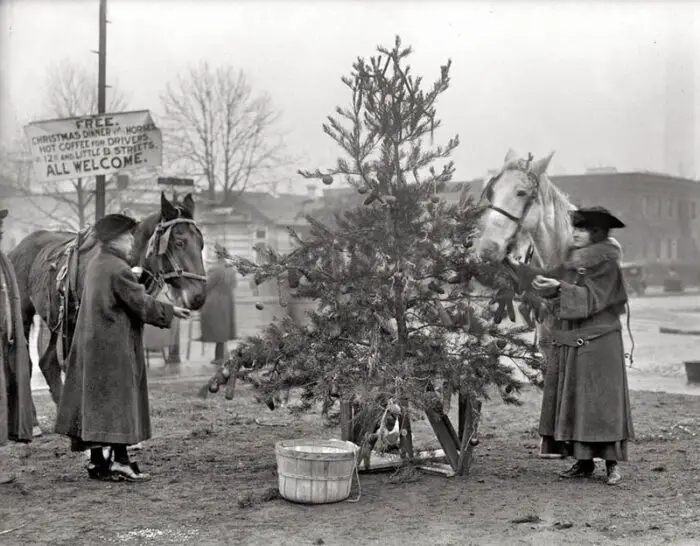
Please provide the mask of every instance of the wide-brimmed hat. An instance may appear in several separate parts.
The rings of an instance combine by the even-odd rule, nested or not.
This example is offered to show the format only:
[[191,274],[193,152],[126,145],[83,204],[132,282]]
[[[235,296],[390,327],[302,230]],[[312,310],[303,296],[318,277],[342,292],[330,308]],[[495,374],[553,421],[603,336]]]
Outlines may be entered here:
[[573,226],[579,228],[590,228],[615,229],[627,227],[624,223],[616,217],[608,210],[601,206],[595,206],[576,210],[571,212]]
[[133,230],[138,222],[131,217],[121,214],[109,214],[97,221],[94,226],[97,239],[102,243],[106,243],[113,240],[118,237]]

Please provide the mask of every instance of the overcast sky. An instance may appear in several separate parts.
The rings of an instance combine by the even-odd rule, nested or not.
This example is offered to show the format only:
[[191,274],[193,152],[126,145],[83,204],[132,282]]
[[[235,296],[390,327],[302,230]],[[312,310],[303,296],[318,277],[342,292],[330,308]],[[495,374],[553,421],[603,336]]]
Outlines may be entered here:
[[[256,90],[268,92],[283,113],[283,127],[289,130],[290,151],[305,158],[299,166],[311,168],[331,166],[339,150],[320,128],[325,116],[350,99],[339,77],[348,74],[357,56],[371,56],[379,42],[391,46],[395,33],[414,48],[413,70],[432,80],[438,75],[440,64],[452,57],[452,86],[437,109],[445,127],[436,136],[439,142],[458,132],[463,142],[454,155],[458,180],[483,175],[488,169],[499,167],[508,148],[538,156],[557,150],[553,166],[556,172],[580,173],[586,166],[615,165],[620,169],[664,170],[663,153],[666,59],[671,51],[683,50],[687,60],[695,59],[695,89],[700,91],[700,39],[686,37],[700,35],[700,14],[692,20],[697,3],[605,2],[515,2],[481,3],[466,1],[268,1],[108,0],[107,83],[118,84],[129,100],[129,109],[159,110],[159,92],[178,72],[203,59],[214,65],[230,64],[247,72]],[[51,66],[65,58],[96,70],[98,34],[98,0],[0,0],[2,138],[6,142],[23,124],[45,113],[45,77]],[[696,175],[700,175],[700,132],[696,130]],[[293,170],[288,179],[303,186]]]

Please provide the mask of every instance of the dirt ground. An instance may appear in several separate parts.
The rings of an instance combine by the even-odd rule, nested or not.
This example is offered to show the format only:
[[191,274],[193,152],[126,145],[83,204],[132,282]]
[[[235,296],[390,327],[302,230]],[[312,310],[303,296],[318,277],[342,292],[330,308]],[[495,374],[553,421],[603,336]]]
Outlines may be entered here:
[[[689,544],[700,541],[700,499],[697,434],[700,430],[700,397],[644,392],[631,394],[637,439],[630,449],[632,461],[622,467],[624,481],[617,487],[606,486],[602,467],[594,480],[574,481],[559,480],[556,473],[571,462],[539,459],[535,430],[540,394],[535,389],[524,393],[523,407],[507,407],[494,400],[485,404],[479,444],[470,476],[450,478],[424,474],[361,474],[361,501],[315,506],[297,505],[275,497],[277,484],[274,443],[280,439],[340,437],[338,428],[324,428],[318,414],[295,419],[285,409],[272,412],[254,402],[249,387],[241,386],[232,402],[219,395],[203,400],[195,396],[201,383],[177,382],[154,384],[151,389],[154,436],[134,458],[155,477],[147,484],[105,483],[88,480],[83,455],[69,452],[66,439],[49,433],[27,446],[12,445],[0,448],[0,474],[11,482],[0,484],[0,544],[16,545],[151,544],[245,545],[374,544],[390,545],[551,544]],[[49,431],[56,412],[46,393],[36,395],[41,424]],[[436,445],[425,421],[414,424],[417,445]]]

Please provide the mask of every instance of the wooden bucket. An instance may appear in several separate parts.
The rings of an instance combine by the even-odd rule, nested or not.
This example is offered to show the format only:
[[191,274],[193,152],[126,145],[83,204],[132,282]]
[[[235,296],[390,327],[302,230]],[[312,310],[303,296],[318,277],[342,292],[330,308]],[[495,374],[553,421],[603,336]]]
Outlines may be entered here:
[[276,443],[276,453],[279,491],[282,497],[293,502],[309,504],[321,504],[339,502],[347,499],[350,494],[353,474],[357,473],[357,446],[351,442],[332,439],[330,440],[285,440]]
[[696,384],[700,383],[700,361],[684,361],[684,364],[688,383]]

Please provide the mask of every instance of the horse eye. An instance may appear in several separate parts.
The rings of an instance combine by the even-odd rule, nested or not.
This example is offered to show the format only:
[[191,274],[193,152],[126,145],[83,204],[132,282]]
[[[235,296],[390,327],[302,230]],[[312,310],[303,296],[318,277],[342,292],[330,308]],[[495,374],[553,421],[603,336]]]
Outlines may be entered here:
[[527,191],[525,190],[518,190],[516,194],[519,197],[525,197],[527,195]]
[[185,245],[186,244],[184,240],[180,239],[177,239],[175,243],[177,248],[183,248]]

